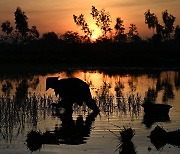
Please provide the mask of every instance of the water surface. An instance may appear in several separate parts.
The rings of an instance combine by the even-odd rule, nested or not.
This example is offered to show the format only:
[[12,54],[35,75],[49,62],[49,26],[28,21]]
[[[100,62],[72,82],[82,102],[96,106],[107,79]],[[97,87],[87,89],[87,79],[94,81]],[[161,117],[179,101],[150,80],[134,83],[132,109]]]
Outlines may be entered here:
[[[58,96],[56,97],[53,89],[46,90],[46,77],[52,77],[59,76],[59,79],[71,77],[77,77],[89,84],[92,95],[101,111],[100,114],[92,118],[90,117],[91,111],[84,105],[81,107],[74,105],[73,110],[71,127],[79,130],[84,133],[76,144],[72,146],[71,142],[64,142],[63,138],[58,146],[56,143],[47,144],[42,144],[38,150],[37,149],[32,153],[107,153],[121,153],[123,148],[119,148],[120,143],[121,143],[118,137],[120,135],[119,131],[123,129],[123,127],[130,127],[135,130],[135,135],[132,140],[130,147],[137,153],[179,153],[180,149],[176,146],[168,144],[157,150],[148,137],[150,133],[157,125],[161,126],[167,131],[173,131],[180,128],[180,71],[176,70],[135,70],[129,70],[123,71],[117,68],[116,69],[98,70],[72,70],[70,69],[66,71],[53,73],[53,74],[21,76],[13,75],[1,75],[0,78],[0,139],[0,153],[31,153],[31,151],[27,144],[27,134],[33,130],[42,133],[49,132],[54,133],[56,129],[63,133],[63,129],[64,125],[63,120],[58,117],[49,104],[58,102]],[[144,111],[141,105],[146,97],[158,103],[173,105],[169,113],[169,119],[167,119],[163,122],[149,121],[144,122]],[[70,129],[69,130],[69,134],[77,134]],[[80,126],[77,127],[77,124],[83,124]]]

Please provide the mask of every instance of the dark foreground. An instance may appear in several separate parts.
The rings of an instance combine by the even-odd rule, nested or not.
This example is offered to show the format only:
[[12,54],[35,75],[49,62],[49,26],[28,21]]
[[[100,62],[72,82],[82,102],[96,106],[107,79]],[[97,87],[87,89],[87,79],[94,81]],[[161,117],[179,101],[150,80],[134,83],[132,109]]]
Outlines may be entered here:
[[88,43],[67,43],[59,41],[60,40],[54,41],[41,40],[37,41],[32,41],[27,43],[21,44],[0,44],[0,48],[1,52],[0,61],[1,67],[9,65],[19,64],[20,65],[33,65],[36,67],[47,65],[45,67],[61,65],[61,66],[78,67],[93,67],[97,66],[106,67],[130,67],[157,68],[168,67],[172,68],[176,67],[180,67],[180,63],[179,52],[180,47],[179,43],[174,40],[164,41],[166,42],[157,43],[145,41],[134,42],[118,43],[108,41],[104,42]]

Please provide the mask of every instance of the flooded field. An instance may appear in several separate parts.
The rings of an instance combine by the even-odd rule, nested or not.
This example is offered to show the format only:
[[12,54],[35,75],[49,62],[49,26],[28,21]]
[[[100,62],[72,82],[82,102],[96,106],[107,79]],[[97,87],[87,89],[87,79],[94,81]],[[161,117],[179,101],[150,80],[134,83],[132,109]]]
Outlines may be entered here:
[[[152,154],[161,153],[180,153],[180,144],[160,143],[155,146],[150,137],[151,133],[157,125],[161,127],[168,132],[175,131],[180,129],[180,71],[174,70],[170,71],[156,70],[141,70],[137,71],[131,70],[122,71],[118,69],[96,70],[75,70],[59,71],[51,74],[19,76],[17,75],[0,75],[0,153],[22,154],[27,153],[57,154],[60,153],[66,154],[73,153],[94,153],[98,154],[123,153],[136,153],[141,154],[148,153]],[[61,99],[55,93],[54,89],[50,88],[46,91],[46,80],[50,77],[59,77],[59,80],[66,78],[76,77],[84,81],[89,85],[92,96],[100,110],[97,114],[87,107],[84,102],[81,107],[74,103],[72,107],[73,111],[72,115],[66,114],[63,108],[57,110],[52,108],[52,104],[58,103]],[[142,106],[144,100],[150,100],[158,104],[172,105],[166,116],[156,116],[154,112],[150,109],[150,114],[146,115]],[[135,134],[129,142],[122,142],[120,133],[126,128],[132,128]],[[158,113],[163,113],[164,108],[160,108]]]

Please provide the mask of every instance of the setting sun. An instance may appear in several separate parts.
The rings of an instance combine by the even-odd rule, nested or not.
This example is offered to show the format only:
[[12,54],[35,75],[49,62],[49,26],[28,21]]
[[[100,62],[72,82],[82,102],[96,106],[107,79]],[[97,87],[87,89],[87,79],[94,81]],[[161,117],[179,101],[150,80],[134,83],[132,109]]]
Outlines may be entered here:
[[97,41],[95,40],[99,37],[95,34],[94,33],[91,37],[92,40],[95,41]]
[[92,20],[88,20],[88,22],[90,22],[89,26],[91,30],[93,30],[91,38],[92,41],[96,41],[101,35],[102,37],[102,32],[99,27],[98,27],[94,24]]

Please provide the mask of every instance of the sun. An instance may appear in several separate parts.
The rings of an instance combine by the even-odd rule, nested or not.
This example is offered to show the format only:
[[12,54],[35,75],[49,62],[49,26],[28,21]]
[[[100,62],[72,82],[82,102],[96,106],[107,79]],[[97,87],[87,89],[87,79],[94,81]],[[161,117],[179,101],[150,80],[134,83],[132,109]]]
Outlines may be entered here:
[[93,34],[91,37],[92,42],[93,41],[96,41],[98,37],[96,34]]
[[102,37],[102,33],[99,27],[97,27],[97,25],[92,22],[90,22],[89,27],[92,31],[91,41],[92,39],[92,41],[96,41],[101,35]]

